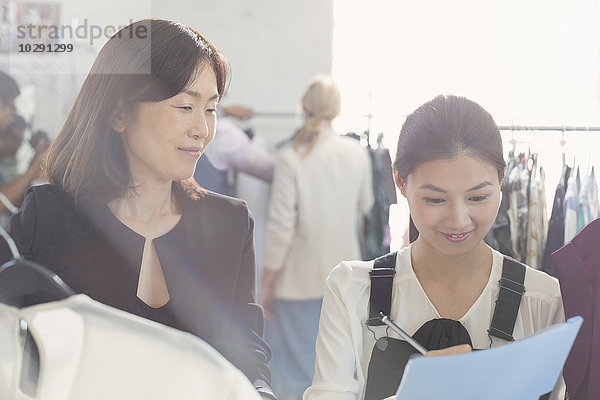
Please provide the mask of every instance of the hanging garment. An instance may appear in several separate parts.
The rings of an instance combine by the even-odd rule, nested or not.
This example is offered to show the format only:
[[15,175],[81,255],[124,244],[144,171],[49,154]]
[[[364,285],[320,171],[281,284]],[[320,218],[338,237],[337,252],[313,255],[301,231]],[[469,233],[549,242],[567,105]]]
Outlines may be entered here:
[[598,187],[596,181],[593,166],[589,175],[588,175],[582,180],[580,190],[578,196],[578,208],[577,221],[578,231],[594,219],[598,218]]
[[503,254],[514,257],[513,245],[511,239],[511,225],[509,216],[511,184],[509,180],[510,173],[515,165],[514,159],[510,159],[507,167],[507,171],[501,185],[502,198],[498,214],[491,229],[485,237],[484,239],[486,243]]
[[590,210],[591,219],[593,220],[600,217],[600,205],[598,195],[599,192],[597,182],[595,175],[594,166],[592,166],[591,171],[589,176],[590,180],[590,184],[591,188],[587,190],[589,198]]
[[565,221],[564,242],[563,244],[567,244],[576,234],[578,231],[578,225],[577,220],[578,216],[578,202],[580,182],[579,168],[572,170],[568,182],[564,202]]
[[390,247],[390,229],[388,224],[390,204],[396,204],[396,189],[393,177],[391,156],[388,149],[381,146],[376,149],[369,148],[369,152],[372,164],[372,185],[374,202],[371,211],[366,219],[366,227],[365,237],[366,247],[362,252],[365,260],[374,258],[381,254],[389,253]]
[[[4,400],[105,400],[217,399],[261,399],[247,378],[206,343],[194,336],[99,303],[84,295],[76,295],[63,300],[19,309],[0,303],[0,351],[2,362],[0,369],[0,398]],[[36,346],[23,348],[19,336],[20,330],[25,324]],[[36,351],[32,349],[37,349],[39,363],[34,363]]]
[[518,231],[518,207],[519,199],[518,192],[520,183],[518,178],[520,169],[520,163],[516,163],[507,176],[509,188],[508,195],[509,193],[509,207],[507,211],[509,222],[511,245],[515,259],[520,259],[520,254],[518,253],[517,240],[519,232]]
[[563,205],[565,193],[565,190],[562,183],[559,183],[555,191],[552,211],[547,234],[546,243],[543,259],[542,270],[554,277],[557,276],[556,266],[551,256],[552,253],[564,245],[564,214]]
[[509,214],[511,238],[515,259],[522,262],[526,259],[527,249],[528,200],[529,173],[524,155],[520,155],[519,160],[509,175],[509,181],[511,186],[510,199]]
[[537,165],[537,161],[535,157],[529,186],[528,214],[526,254],[525,263],[533,268],[538,269],[542,267],[544,251],[548,226],[545,195],[545,173],[543,168]]
[[567,386],[567,390],[572,400],[588,400],[597,399],[600,392],[600,248],[600,219],[596,219],[582,229],[568,244],[561,248],[552,255],[557,267],[566,318],[579,315],[584,318],[583,324],[573,346],[564,368],[564,376]]
[[518,200],[517,205],[518,236],[516,238],[516,244],[517,252],[519,255],[518,261],[524,262],[527,258],[528,229],[529,217],[529,195],[530,173],[527,167],[527,159],[523,155],[519,167],[519,173],[518,177],[519,183],[517,187],[517,196]]

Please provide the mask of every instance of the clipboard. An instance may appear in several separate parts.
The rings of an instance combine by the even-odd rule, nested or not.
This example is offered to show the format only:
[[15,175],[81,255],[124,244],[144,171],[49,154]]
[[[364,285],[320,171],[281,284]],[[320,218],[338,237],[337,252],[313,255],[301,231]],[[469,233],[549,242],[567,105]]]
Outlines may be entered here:
[[523,339],[490,349],[461,354],[435,357],[416,357],[410,359],[405,369],[403,377],[396,394],[398,400],[427,400],[436,398],[470,400],[503,400],[508,399],[537,400],[539,396],[552,391],[560,375],[565,362],[583,321],[579,315],[564,323],[551,326]]

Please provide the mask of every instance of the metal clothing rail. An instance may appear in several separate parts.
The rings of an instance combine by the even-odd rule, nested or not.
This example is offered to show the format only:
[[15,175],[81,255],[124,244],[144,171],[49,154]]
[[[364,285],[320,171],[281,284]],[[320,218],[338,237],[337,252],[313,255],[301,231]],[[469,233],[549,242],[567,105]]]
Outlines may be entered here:
[[[301,118],[303,113],[283,112],[270,112],[258,111],[254,111],[253,114],[254,117],[265,118]],[[365,114],[363,115],[359,115],[359,117],[368,118],[372,118],[375,116],[371,114]]]
[[561,147],[563,166],[566,162],[565,155],[565,146],[567,143],[565,136],[566,132],[600,132],[600,127],[591,127],[569,126],[518,126],[512,125],[510,126],[498,126],[499,131],[512,132],[513,136],[509,143],[512,145],[512,150],[514,153],[516,146],[520,141],[514,138],[514,132],[517,131],[525,132],[546,131],[556,131],[561,132],[561,139],[559,143]]
[[596,131],[600,131],[600,127],[589,127],[567,126],[514,126],[498,126],[499,130],[506,131],[557,131],[562,132],[571,131],[575,132]]
[[[502,125],[497,127],[503,131],[548,131],[571,132],[600,131],[600,127],[582,126],[537,126],[515,125]],[[286,112],[271,112],[255,111],[253,114],[254,117],[263,118],[298,118],[302,117],[302,113]],[[360,117],[373,118],[374,114],[367,114],[365,115],[360,115]]]
[[252,115],[254,116],[252,117],[265,118],[297,118],[301,117],[301,114],[296,113],[284,112],[268,112],[254,111]]

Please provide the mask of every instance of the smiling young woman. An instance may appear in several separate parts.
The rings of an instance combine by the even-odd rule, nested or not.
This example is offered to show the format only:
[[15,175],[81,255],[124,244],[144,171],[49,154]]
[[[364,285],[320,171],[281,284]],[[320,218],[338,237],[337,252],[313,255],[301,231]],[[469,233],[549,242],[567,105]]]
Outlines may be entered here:
[[[266,365],[271,351],[262,339],[263,319],[261,308],[255,302],[255,262],[253,242],[253,218],[244,202],[203,190],[192,178],[196,162],[214,136],[217,104],[225,93],[228,80],[228,64],[222,53],[197,32],[188,27],[169,21],[152,19],[135,22],[113,36],[100,51],[60,132],[48,151],[45,169],[51,184],[32,188],[27,193],[21,212],[11,219],[10,231],[24,256],[48,267],[76,291],[112,306],[199,336],[218,350],[246,375],[262,395],[271,397],[270,373]],[[0,247],[0,264],[11,258],[8,248]],[[148,35],[138,37],[141,26]]]
[[[357,261],[341,262],[328,277],[316,346],[317,361],[313,385],[304,393],[304,399],[382,399],[395,393],[405,365],[414,350],[377,319],[380,310],[434,354],[464,351],[465,344],[474,349],[484,349],[528,336],[547,326],[564,321],[564,314],[558,281],[542,272],[535,270],[506,257],[489,247],[483,240],[495,220],[501,200],[500,186],[505,169],[500,131],[488,112],[472,101],[458,96],[439,96],[420,107],[407,117],[399,137],[394,169],[395,182],[407,201],[419,237],[410,246],[370,262]],[[522,294],[506,308],[497,314],[508,315],[515,319],[496,317],[496,302],[508,289]],[[563,399],[564,385],[561,377],[551,398]],[[515,280],[516,285],[508,288],[499,281]]]

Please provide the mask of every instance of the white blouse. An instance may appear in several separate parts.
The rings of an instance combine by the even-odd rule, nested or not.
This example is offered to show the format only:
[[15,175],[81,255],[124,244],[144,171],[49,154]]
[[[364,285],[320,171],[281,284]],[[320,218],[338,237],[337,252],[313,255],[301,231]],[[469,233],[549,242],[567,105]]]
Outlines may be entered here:
[[[368,305],[370,293],[370,280],[368,272],[373,267],[373,261],[340,262],[327,279],[327,289],[325,294],[316,345],[316,363],[313,384],[304,394],[303,400],[338,399],[358,400],[364,397],[368,366],[375,340],[385,335],[386,326],[370,327],[375,333],[368,330],[365,323],[368,318]],[[526,291],[523,295],[513,334],[514,338],[518,340],[550,325],[565,322],[564,313],[558,280],[544,273],[528,267],[525,278]],[[426,322],[441,317],[430,301],[412,269],[410,245],[398,252],[392,292],[393,299],[390,317],[411,336]],[[502,254],[492,249],[493,259],[491,274],[484,290],[463,317],[459,319],[469,333],[474,348],[481,349],[504,344],[505,340],[488,337],[487,330],[490,326],[499,289],[498,281],[501,277],[503,260]],[[388,331],[389,336],[400,339],[394,332]],[[551,398],[561,398],[555,392]],[[565,390],[561,378],[560,389]]]

